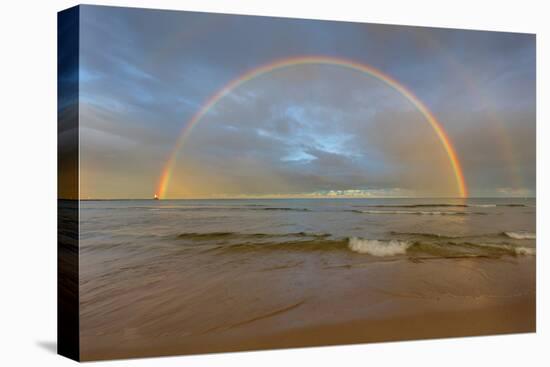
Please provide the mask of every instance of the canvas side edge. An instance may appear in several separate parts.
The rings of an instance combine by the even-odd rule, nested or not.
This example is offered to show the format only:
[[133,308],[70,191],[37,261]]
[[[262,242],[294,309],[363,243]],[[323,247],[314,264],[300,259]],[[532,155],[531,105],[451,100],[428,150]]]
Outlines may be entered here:
[[57,40],[58,72],[57,78],[58,118],[58,224],[57,264],[58,273],[57,288],[57,350],[58,354],[77,361],[80,359],[79,280],[79,123],[79,42],[80,8],[76,6],[59,12],[57,20],[58,34]]

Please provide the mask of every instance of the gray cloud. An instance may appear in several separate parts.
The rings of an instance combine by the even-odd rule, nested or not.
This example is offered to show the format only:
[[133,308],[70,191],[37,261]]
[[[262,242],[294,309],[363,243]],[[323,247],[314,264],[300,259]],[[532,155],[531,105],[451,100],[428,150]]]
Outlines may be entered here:
[[[82,12],[80,90],[83,184],[85,195],[96,197],[151,197],[164,163],[185,124],[211,94],[243,72],[274,59],[306,54],[342,57],[373,65],[403,83],[433,110],[456,147],[472,195],[512,195],[535,191],[535,39],[533,35],[347,23],[84,6]],[[443,148],[422,115],[401,95],[374,78],[338,67],[309,65],[275,71],[250,81],[223,99],[198,123],[179,155],[169,191],[174,196],[291,194],[336,190],[370,190],[377,193],[432,195],[454,195],[456,184]]]

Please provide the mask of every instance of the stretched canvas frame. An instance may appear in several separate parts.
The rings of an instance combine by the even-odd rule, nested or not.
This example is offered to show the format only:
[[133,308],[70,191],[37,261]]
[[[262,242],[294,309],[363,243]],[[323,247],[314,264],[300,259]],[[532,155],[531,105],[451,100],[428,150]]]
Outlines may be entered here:
[[[535,126],[535,35],[233,15],[92,6],[85,4],[58,13],[58,353],[77,361],[480,335],[532,332],[536,331]],[[376,121],[380,109],[395,113],[381,125],[364,129],[353,118]],[[357,93],[364,78],[366,96],[377,102],[362,109],[354,99],[371,100]],[[380,55],[361,51],[361,38],[379,47]],[[384,144],[356,142],[377,132]],[[503,62],[503,54],[518,62],[516,69]],[[181,73],[173,60],[189,62]],[[433,90],[451,93],[443,101]],[[104,133],[116,124],[117,133]],[[247,41],[234,43],[235,34]],[[266,45],[264,35],[274,35]],[[455,117],[471,117],[474,123]]]

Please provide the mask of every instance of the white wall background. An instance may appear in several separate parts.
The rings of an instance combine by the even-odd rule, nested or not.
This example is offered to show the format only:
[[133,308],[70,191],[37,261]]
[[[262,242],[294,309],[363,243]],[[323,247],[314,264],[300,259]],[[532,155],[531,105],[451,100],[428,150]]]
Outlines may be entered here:
[[[32,2],[11,0],[2,2],[0,28],[0,97],[0,181],[2,198],[0,204],[0,366],[62,366],[74,363],[55,354],[56,326],[56,11],[78,4],[73,1],[53,0]],[[484,337],[303,349],[103,362],[93,365],[140,366],[304,366],[365,365],[478,366],[550,366],[549,285],[549,248],[550,232],[545,226],[549,221],[550,175],[545,167],[550,156],[549,132],[550,112],[550,24],[548,13],[543,0],[504,1],[456,0],[449,1],[433,0],[398,1],[394,0],[365,1],[253,0],[123,0],[117,1],[95,1],[100,4],[323,19],[537,33],[538,52],[537,197],[538,325],[536,334],[490,337]]]

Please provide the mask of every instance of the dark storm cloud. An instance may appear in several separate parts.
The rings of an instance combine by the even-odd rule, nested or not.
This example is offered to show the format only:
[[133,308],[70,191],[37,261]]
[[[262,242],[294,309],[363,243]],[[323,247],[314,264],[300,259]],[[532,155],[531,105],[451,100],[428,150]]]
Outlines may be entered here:
[[[497,195],[514,190],[534,193],[535,183],[535,39],[533,35],[285,19],[88,6],[82,7],[80,93],[85,171],[89,170],[89,195],[103,197],[124,196],[124,184],[129,196],[150,197],[166,158],[185,124],[209,96],[232,79],[250,69],[278,58],[309,54],[347,58],[372,65],[403,83],[437,115],[454,143],[473,194]],[[444,194],[450,185],[447,159],[428,125],[410,103],[377,80],[333,67],[304,67],[276,72],[245,84],[218,103],[198,125],[178,158],[173,187],[187,194],[268,194],[360,189],[389,190],[400,188]]]

